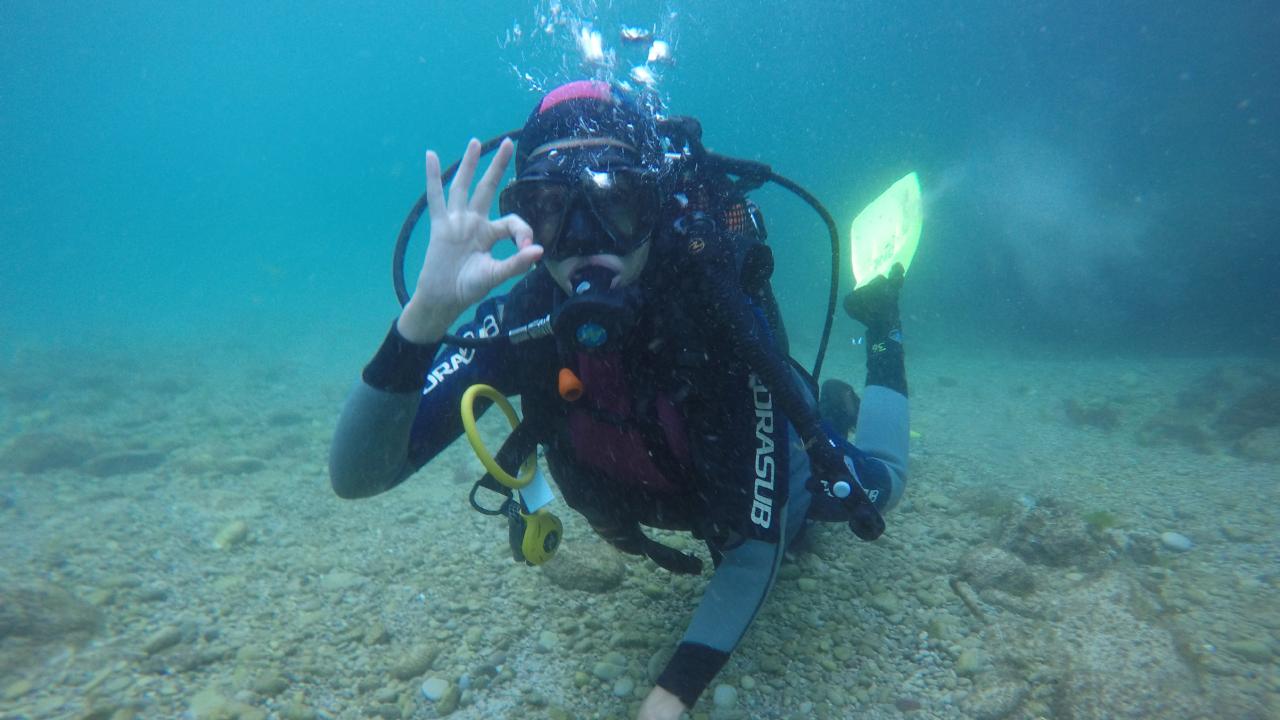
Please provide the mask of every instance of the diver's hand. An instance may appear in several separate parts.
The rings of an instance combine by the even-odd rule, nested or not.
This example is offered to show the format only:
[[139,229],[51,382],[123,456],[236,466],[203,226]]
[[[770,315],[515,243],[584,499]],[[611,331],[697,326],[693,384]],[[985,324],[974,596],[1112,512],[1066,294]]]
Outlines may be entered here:
[[687,709],[684,705],[676,696],[660,686],[655,686],[644,701],[637,715],[637,720],[678,720]]
[[[442,186],[439,156],[429,150],[426,155],[427,192],[430,223],[430,236],[423,267],[417,281],[416,289],[397,322],[397,329],[406,340],[418,343],[436,342],[466,308],[482,299],[499,284],[528,270],[542,255],[542,247],[534,244],[532,230],[524,220],[512,214],[491,221],[487,215],[514,147],[510,139],[504,140],[470,198],[468,192],[479,162],[481,143],[473,138],[469,143],[446,199]],[[503,260],[495,259],[490,253],[497,242],[508,237],[515,239],[518,253]]]
[[905,270],[901,263],[894,263],[887,276],[878,276],[866,285],[855,290],[847,295],[844,300],[844,308],[849,315],[870,329],[884,333],[900,327],[899,308],[899,294],[904,281]]

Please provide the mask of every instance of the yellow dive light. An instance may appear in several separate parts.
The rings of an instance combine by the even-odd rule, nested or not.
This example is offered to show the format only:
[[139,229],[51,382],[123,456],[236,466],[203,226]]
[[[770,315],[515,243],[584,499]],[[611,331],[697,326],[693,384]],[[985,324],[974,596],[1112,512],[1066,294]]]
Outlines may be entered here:
[[531,454],[521,466],[519,478],[513,476],[502,468],[488,450],[480,436],[476,424],[474,405],[477,396],[483,397],[492,401],[500,408],[514,429],[519,425],[519,419],[512,405],[501,393],[491,386],[483,384],[477,384],[470,387],[465,391],[461,401],[461,412],[465,433],[475,454],[486,470],[499,482],[507,487],[518,490],[525,487],[533,481],[536,470],[536,454]]

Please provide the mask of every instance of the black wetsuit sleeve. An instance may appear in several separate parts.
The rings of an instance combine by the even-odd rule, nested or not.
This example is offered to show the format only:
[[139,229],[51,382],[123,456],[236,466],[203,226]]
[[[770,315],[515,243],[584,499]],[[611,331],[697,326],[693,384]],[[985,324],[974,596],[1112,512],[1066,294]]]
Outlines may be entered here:
[[[340,498],[358,498],[374,495],[398,485],[461,435],[460,400],[465,389],[476,382],[485,382],[505,392],[512,383],[507,376],[507,346],[502,344],[475,349],[464,349],[448,345],[415,345],[399,335],[394,325],[348,398],[338,422],[330,452],[329,465],[331,485]],[[457,331],[460,336],[488,336],[497,333],[502,297],[481,303],[472,321]]]

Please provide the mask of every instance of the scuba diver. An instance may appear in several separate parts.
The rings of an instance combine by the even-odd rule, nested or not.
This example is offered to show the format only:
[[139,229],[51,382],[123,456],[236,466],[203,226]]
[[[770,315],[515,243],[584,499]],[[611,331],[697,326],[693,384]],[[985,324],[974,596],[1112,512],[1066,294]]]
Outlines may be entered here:
[[[861,401],[849,385],[830,379],[818,394],[814,379],[789,358],[787,340],[769,282],[773,264],[760,211],[700,143],[701,128],[690,118],[662,118],[631,91],[600,81],[576,81],[554,89],[538,102],[515,142],[505,138],[472,192],[483,146],[472,139],[446,194],[438,156],[426,153],[430,239],[415,289],[345,404],[330,452],[331,487],[342,498],[371,497],[406,480],[464,433],[463,395],[472,385],[489,384],[502,396],[520,396],[524,418],[495,457],[503,470],[541,451],[561,496],[603,539],[622,552],[647,558],[673,573],[700,574],[702,560],[649,538],[642,527],[686,531],[705,543],[716,568],[687,630],[640,709],[640,719],[673,719],[692,706],[726,662],[765,601],[788,546],[811,521],[845,522],[861,539],[873,540],[885,529],[882,516],[901,499],[906,482],[908,403],[898,304],[902,265],[846,296],[844,309],[866,326],[867,384]],[[514,155],[516,177],[499,195],[500,218],[488,217],[504,171]],[[496,243],[511,238],[517,251],[503,260],[491,256]],[[479,303],[472,320],[452,335],[446,333],[467,308]],[[501,283],[519,277],[509,294],[487,297]],[[856,447],[845,437],[856,426]]]

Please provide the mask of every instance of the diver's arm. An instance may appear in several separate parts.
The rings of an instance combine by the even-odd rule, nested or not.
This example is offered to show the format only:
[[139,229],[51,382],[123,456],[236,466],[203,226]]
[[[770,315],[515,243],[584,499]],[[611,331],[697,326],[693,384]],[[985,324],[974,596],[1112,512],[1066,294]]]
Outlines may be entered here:
[[[472,350],[447,345],[410,343],[394,324],[377,353],[363,371],[362,378],[350,394],[339,421],[330,452],[330,479],[335,492],[342,498],[359,498],[377,494],[398,485],[461,435],[460,398],[467,387],[479,381],[503,388],[506,371],[506,345],[490,346]],[[464,337],[489,336],[497,332],[503,297],[481,303],[473,320],[457,331]]]
[[778,465],[777,488],[787,487],[785,511],[771,515],[777,523],[777,543],[751,538],[725,552],[708,585],[689,625],[673,656],[658,679],[657,684],[691,707],[727,661],[758,613],[774,583],[786,546],[801,528],[812,499],[804,483],[810,472],[810,460],[796,431],[788,428],[787,461]]
[[762,605],[774,581],[777,567],[782,555],[782,544],[755,540],[748,540],[726,553],[707,587],[686,633],[657,681],[657,685],[678,697],[687,707],[691,707],[727,661]]
[[[428,368],[446,328],[468,307],[476,303],[503,282],[528,270],[542,255],[542,247],[533,244],[532,229],[514,214],[490,221],[487,215],[514,147],[510,140],[504,141],[472,193],[468,193],[480,159],[480,142],[471,140],[445,198],[438,155],[426,152],[426,191],[430,221],[430,240],[414,293],[348,401],[338,425],[329,458],[332,488],[342,497],[361,497],[377,494],[399,483],[460,433],[449,420],[446,389],[433,396],[425,387]],[[481,368],[470,363],[473,354],[447,348],[441,355],[450,370],[433,371],[430,377],[440,386],[453,389],[463,382],[462,374],[451,372],[463,364],[478,372]],[[515,239],[516,254],[499,261],[490,254],[495,244],[505,238]],[[422,428],[414,428],[414,419],[420,415],[431,419]]]

